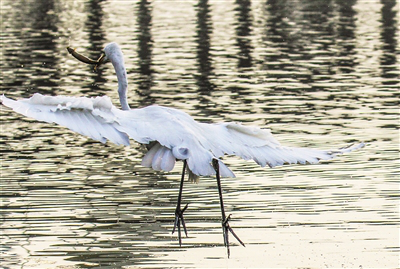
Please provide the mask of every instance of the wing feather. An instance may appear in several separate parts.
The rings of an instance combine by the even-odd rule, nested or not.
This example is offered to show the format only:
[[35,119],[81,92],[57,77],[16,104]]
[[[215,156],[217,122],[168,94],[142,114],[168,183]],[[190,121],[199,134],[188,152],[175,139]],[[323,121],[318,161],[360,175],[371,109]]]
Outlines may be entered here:
[[117,110],[111,103],[108,97],[102,97],[90,98],[84,97],[44,96],[40,94],[34,94],[31,98],[15,101],[4,96],[1,96],[0,99],[4,105],[9,107],[19,113],[32,118],[50,123],[55,123],[67,127],[73,131],[92,138],[103,143],[107,140],[117,144],[129,145],[129,137],[124,133],[119,131],[116,127],[117,123],[111,120],[113,114],[113,110]]
[[317,163],[321,160],[328,160],[342,154],[347,153],[360,148],[366,144],[361,143],[337,150],[322,150],[303,148],[287,147],[283,146],[274,138],[269,130],[256,127],[249,127],[234,123],[214,124],[208,124],[200,123],[201,134],[205,137],[201,141],[215,156],[220,157],[224,154],[232,155],[236,155],[246,160],[252,159],[261,166],[267,165],[271,167],[279,166],[285,164],[303,164],[308,163],[312,164]]
[[[70,129],[104,143],[107,139],[116,144],[129,145],[129,137],[140,143],[150,144],[148,153],[143,158],[142,165],[158,170],[169,171],[173,169],[176,159],[187,160],[189,172],[198,175],[214,175],[215,171],[212,165],[212,160],[227,155],[236,155],[246,160],[254,160],[258,165],[274,167],[285,164],[304,163],[316,163],[320,160],[327,160],[344,153],[363,147],[363,143],[336,150],[322,150],[288,147],[282,146],[272,135],[270,130],[233,123],[212,124],[198,123],[186,113],[178,110],[154,105],[138,109],[120,110],[113,106],[110,100],[107,96],[92,98],[81,97],[45,96],[36,94],[29,99],[15,101],[0,95],[2,103],[17,112],[41,121],[57,123]],[[219,159],[221,176],[234,177],[234,173]]]

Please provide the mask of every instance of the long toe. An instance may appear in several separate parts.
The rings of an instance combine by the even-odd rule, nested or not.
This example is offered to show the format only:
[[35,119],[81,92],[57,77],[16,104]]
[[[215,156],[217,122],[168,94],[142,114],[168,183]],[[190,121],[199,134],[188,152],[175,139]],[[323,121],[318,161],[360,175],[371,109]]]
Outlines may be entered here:
[[226,219],[222,221],[223,234],[224,238],[224,245],[225,245],[227,249],[228,259],[230,255],[230,253],[229,234],[229,232],[233,235],[240,244],[245,247],[245,245],[242,240],[238,237],[231,227],[230,228],[229,222],[231,215],[229,215]]
[[182,245],[181,234],[181,224],[182,226],[184,231],[187,238],[187,231],[185,222],[183,216],[184,211],[187,209],[188,205],[188,203],[183,209],[177,208],[176,207],[174,225],[172,233],[173,234],[177,228],[178,230],[178,235],[179,243],[180,247]]

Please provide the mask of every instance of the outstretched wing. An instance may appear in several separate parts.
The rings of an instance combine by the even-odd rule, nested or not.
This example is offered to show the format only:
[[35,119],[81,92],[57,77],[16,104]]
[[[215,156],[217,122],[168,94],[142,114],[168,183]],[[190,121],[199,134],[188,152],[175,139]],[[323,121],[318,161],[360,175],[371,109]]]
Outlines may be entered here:
[[[83,97],[47,96],[36,94],[29,99],[15,101],[2,96],[0,98],[4,105],[23,115],[47,122],[52,122],[65,126],[74,131],[104,143],[108,140],[116,144],[129,145],[129,137],[143,144],[149,144],[149,150],[143,159],[142,165],[158,170],[169,171],[173,169],[176,159],[187,160],[189,169],[194,175],[214,175],[215,171],[212,165],[212,159],[221,157],[226,154],[231,155],[236,155],[246,160],[253,160],[261,166],[268,165],[272,167],[289,163],[316,163],[320,160],[327,160],[336,156],[363,147],[364,143],[336,150],[321,150],[302,148],[284,147],[273,137],[269,130],[245,126],[234,123],[210,124],[196,122],[192,117],[185,113],[175,109],[158,106],[151,106],[139,109],[123,110],[115,108],[107,96],[92,98]],[[219,160],[221,176],[234,177],[233,173]]]
[[[109,140],[116,144],[129,145],[129,137],[143,144],[150,144],[148,153],[143,159],[142,164],[155,170],[169,171],[173,169],[176,159],[184,159],[188,161],[188,166],[191,174],[200,175],[212,175],[216,173],[210,162],[214,157],[210,151],[200,145],[194,133],[190,128],[194,120],[187,114],[177,110],[157,106],[153,106],[125,111],[116,108],[107,96],[91,98],[83,97],[47,96],[36,93],[30,98],[16,101],[8,98],[3,95],[0,99],[4,105],[23,115],[42,121],[59,124],[81,134],[103,143]],[[220,170],[221,176],[234,177],[233,173],[220,161]]]
[[364,142],[355,145],[351,145],[337,150],[322,150],[306,148],[286,147],[281,145],[272,135],[269,129],[261,129],[257,127],[249,127],[234,123],[224,123],[222,124],[214,124],[210,125],[202,124],[203,132],[205,136],[205,142],[212,152],[218,157],[225,154],[232,155],[236,155],[246,160],[253,160],[258,164],[263,167],[267,165],[271,167],[279,166],[285,164],[303,164],[308,163],[313,164],[317,163],[321,160],[329,160],[341,154],[353,151],[364,146]]
[[119,110],[113,106],[110,100],[107,96],[92,98],[82,97],[46,96],[36,93],[30,98],[16,101],[8,98],[3,95],[0,99],[4,105],[11,108],[16,112],[32,118],[50,123],[55,123],[67,127],[73,131],[92,138],[93,139],[104,143],[108,140],[116,144],[129,145],[129,137],[124,133],[118,130],[116,126],[114,111]]
[[[335,150],[323,150],[304,148],[287,147],[283,146],[274,138],[269,129],[245,126],[235,123],[208,124],[197,122],[187,114],[175,109],[158,106],[150,106],[145,108],[122,111],[125,115],[120,117],[119,121],[120,125],[119,130],[125,132],[132,138],[142,143],[149,143],[149,141],[158,141],[162,146],[172,149],[172,154],[178,159],[188,159],[189,168],[197,175],[211,175],[216,174],[211,164],[212,158],[219,158],[225,155],[235,155],[247,160],[254,160],[258,165],[274,167],[285,164],[294,164],[317,163],[321,160],[329,160],[338,155],[349,152],[364,146],[362,143]],[[163,160],[162,156],[165,149],[156,146],[150,150],[143,160],[142,165],[156,167]],[[225,176],[234,176],[232,172],[220,161],[221,174]]]

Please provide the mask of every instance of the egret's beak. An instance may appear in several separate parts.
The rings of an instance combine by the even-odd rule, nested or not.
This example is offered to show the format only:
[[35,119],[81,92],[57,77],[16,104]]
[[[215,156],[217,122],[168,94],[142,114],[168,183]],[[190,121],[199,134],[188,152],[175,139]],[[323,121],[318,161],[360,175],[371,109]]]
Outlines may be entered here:
[[104,52],[103,51],[100,57],[99,57],[95,66],[94,68],[95,72],[99,66],[107,62],[108,59],[107,58]]
[[68,47],[67,48],[68,52],[74,57],[78,60],[84,63],[89,64],[97,64],[98,62],[87,57],[77,52],[74,48]]
[[73,49],[75,48],[67,47],[68,52],[75,58],[80,61],[84,63],[89,64],[95,65],[94,68],[95,72],[99,66],[107,61],[107,58],[104,52],[102,52],[102,53],[98,60],[94,60],[87,57],[75,51],[77,50]]

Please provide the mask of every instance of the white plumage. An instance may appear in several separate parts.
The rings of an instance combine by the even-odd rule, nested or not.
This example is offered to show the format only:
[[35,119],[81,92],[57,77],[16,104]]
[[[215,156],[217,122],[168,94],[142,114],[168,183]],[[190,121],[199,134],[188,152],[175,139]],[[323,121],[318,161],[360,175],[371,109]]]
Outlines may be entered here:
[[98,65],[107,60],[112,61],[118,80],[118,90],[121,109],[116,108],[107,96],[91,98],[84,97],[46,96],[36,93],[30,98],[16,101],[0,95],[1,102],[6,106],[11,108],[16,112],[38,120],[61,125],[81,134],[103,143],[108,140],[116,144],[128,146],[131,139],[147,146],[148,150],[142,161],[142,166],[151,167],[155,170],[171,171],[174,167],[177,159],[184,161],[183,169],[173,231],[178,227],[179,241],[181,245],[181,223],[186,234],[186,228],[183,215],[187,205],[181,210],[181,200],[185,169],[189,170],[189,178],[216,175],[218,186],[222,218],[222,225],[224,237],[224,243],[227,248],[229,257],[229,246],[228,233],[231,233],[244,247],[244,244],[234,232],[228,223],[230,216],[226,216],[223,204],[220,176],[227,177],[234,177],[233,172],[219,159],[225,155],[236,155],[246,160],[254,160],[258,165],[274,167],[282,164],[307,163],[316,163],[322,160],[327,160],[344,153],[363,147],[363,143],[336,150],[322,150],[287,147],[283,146],[274,138],[269,130],[256,127],[250,127],[235,123],[221,123],[209,124],[197,122],[186,113],[175,109],[154,105],[142,108],[130,109],[127,99],[127,76],[122,52],[117,44],[111,43],[105,47],[104,54],[98,61]]
[[[105,47],[105,60],[110,60],[115,68],[118,80],[118,89],[122,110],[115,107],[108,96],[90,98],[86,97],[44,96],[38,93],[34,94],[31,98],[15,101],[3,96],[1,98],[2,103],[20,114],[42,121],[59,124],[81,134],[103,143],[107,140],[119,145],[129,145],[129,137],[142,144],[150,144],[148,153],[143,158],[142,165],[158,170],[169,171],[173,169],[176,159],[187,160],[189,170],[196,176],[206,176],[215,175],[215,170],[212,164],[212,159],[221,157],[225,154],[238,156],[246,160],[253,160],[260,165],[274,167],[285,163],[294,164],[316,163],[320,160],[328,160],[340,154],[364,147],[363,143],[342,149],[334,150],[317,150],[313,149],[284,147],[274,138],[269,130],[256,127],[250,127],[235,123],[206,124],[197,122],[186,113],[176,109],[154,105],[142,108],[130,109],[127,100],[127,78],[122,51],[116,43],[111,43]],[[221,177],[234,177],[232,171],[219,160]]]
[[[269,130],[245,126],[235,123],[206,124],[198,122],[184,112],[171,108],[155,105],[137,109],[121,110],[115,107],[108,96],[90,98],[84,97],[46,96],[36,93],[31,98],[15,101],[1,95],[1,102],[20,114],[42,121],[59,124],[81,134],[103,143],[109,140],[115,144],[129,146],[129,137],[142,144],[149,144],[155,141],[143,159],[142,164],[155,170],[171,171],[174,167],[176,159],[187,160],[189,169],[196,175],[201,176],[215,175],[215,171],[211,163],[213,158],[220,158],[225,154],[238,156],[246,160],[253,160],[260,165],[273,167],[285,164],[304,163],[316,163],[320,160],[327,160],[344,153],[362,147],[363,143],[342,149],[336,150],[320,150],[301,148],[284,147],[273,137]],[[233,173],[220,161],[220,172],[222,177],[234,177]]]

